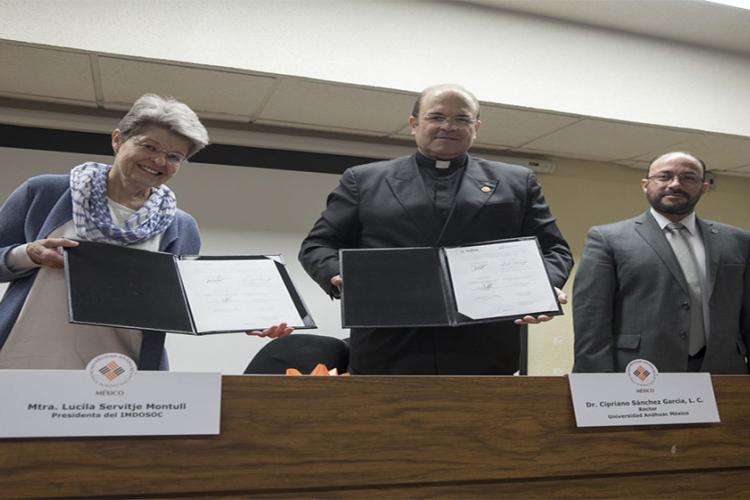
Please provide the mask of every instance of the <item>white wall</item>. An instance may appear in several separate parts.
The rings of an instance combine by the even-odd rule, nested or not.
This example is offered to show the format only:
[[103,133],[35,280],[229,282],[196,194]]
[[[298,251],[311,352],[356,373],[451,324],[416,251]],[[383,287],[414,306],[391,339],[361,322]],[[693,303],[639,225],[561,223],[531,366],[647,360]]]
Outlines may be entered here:
[[[290,274],[312,313],[319,329],[309,332],[343,338],[349,333],[341,329],[339,303],[332,301],[307,275],[296,260],[299,246],[324,206],[326,195],[336,186],[338,175],[319,174],[188,163],[170,183],[177,196],[178,206],[194,215],[199,223],[203,240],[202,255],[283,254]],[[168,336],[171,369],[177,371],[220,371],[228,374],[241,373],[251,358],[269,340],[249,337],[241,333],[196,337],[174,334]],[[0,148],[0,203],[28,177],[45,173],[68,173],[71,167],[86,161],[110,162],[112,157],[4,148]],[[0,294],[6,286],[0,283]]]
[[644,37],[455,2],[426,1],[330,0],[129,0],[38,0],[32,1],[0,0],[0,38],[49,45],[303,77],[370,86],[416,91],[436,82],[460,81],[484,101],[628,121],[750,136],[750,120],[736,110],[750,107],[750,58]]

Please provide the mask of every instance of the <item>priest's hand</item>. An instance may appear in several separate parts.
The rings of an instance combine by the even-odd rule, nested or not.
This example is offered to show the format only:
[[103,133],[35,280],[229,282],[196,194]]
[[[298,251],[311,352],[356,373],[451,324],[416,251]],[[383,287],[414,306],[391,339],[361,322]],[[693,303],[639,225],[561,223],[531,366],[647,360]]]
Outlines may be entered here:
[[[535,324],[548,321],[552,319],[552,317],[545,315],[536,316],[527,315],[520,319],[517,319],[513,322],[518,325]],[[568,300],[567,295],[563,291],[556,287],[554,289],[557,294],[557,299],[560,304],[567,304]]]

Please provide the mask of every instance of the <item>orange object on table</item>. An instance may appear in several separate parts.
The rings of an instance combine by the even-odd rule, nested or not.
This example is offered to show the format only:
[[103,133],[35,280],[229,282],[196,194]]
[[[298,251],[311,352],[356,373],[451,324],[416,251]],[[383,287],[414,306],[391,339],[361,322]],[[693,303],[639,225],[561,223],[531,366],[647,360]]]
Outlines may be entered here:
[[[337,368],[329,370],[325,364],[319,362],[310,374],[310,376],[348,376],[351,375],[347,372],[339,374]],[[286,368],[286,376],[300,376],[305,375],[295,368]]]

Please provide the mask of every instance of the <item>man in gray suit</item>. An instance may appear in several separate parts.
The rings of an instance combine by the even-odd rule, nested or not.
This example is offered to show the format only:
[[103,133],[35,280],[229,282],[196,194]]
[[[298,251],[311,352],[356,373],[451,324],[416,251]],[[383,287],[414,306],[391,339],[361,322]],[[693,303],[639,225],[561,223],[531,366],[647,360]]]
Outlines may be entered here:
[[[342,281],[339,275],[338,250],[342,248],[387,248],[452,246],[520,236],[536,236],[542,249],[545,263],[553,285],[561,289],[572,267],[571,251],[559,231],[533,172],[524,167],[480,159],[467,155],[480,127],[478,101],[470,92],[456,85],[438,85],[424,90],[416,102],[408,121],[417,146],[415,154],[392,160],[353,167],[344,172],[339,185],[328,197],[327,207],[302,244],[299,258],[304,268],[328,294],[337,298]],[[519,324],[543,321],[550,318],[527,316],[521,320],[450,327],[394,328],[352,328],[350,344],[350,369],[355,374],[513,374],[519,367]],[[558,291],[558,301],[566,303],[565,293]]]
[[652,209],[637,217],[608,225],[591,228],[574,282],[573,313],[575,336],[575,372],[622,372],[631,360],[641,358],[651,361],[662,372],[700,372],[748,374],[747,346],[750,337],[750,233],[736,227],[697,218],[693,209],[710,185],[705,180],[705,164],[695,156],[684,152],[671,152],[658,157],[651,163],[647,177],[640,182]]

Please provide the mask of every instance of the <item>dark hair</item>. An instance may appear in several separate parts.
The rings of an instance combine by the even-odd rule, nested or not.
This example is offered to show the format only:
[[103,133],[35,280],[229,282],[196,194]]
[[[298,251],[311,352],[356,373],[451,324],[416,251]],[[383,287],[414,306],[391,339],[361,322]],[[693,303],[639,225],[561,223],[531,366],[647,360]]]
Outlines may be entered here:
[[154,125],[165,128],[187,139],[190,143],[190,150],[187,156],[192,156],[206,146],[209,141],[208,133],[195,112],[185,104],[171,97],[164,97],[150,93],[142,96],[136,100],[129,111],[120,121],[118,126],[124,141],[140,133],[145,126]]
[[473,94],[462,86],[455,84],[438,84],[425,88],[419,95],[416,100],[412,110],[411,116],[415,117],[418,121],[421,106],[421,102],[426,95],[435,90],[449,90],[463,95],[467,98],[466,100],[472,104],[476,111],[476,119],[479,119],[480,109],[479,101]]

